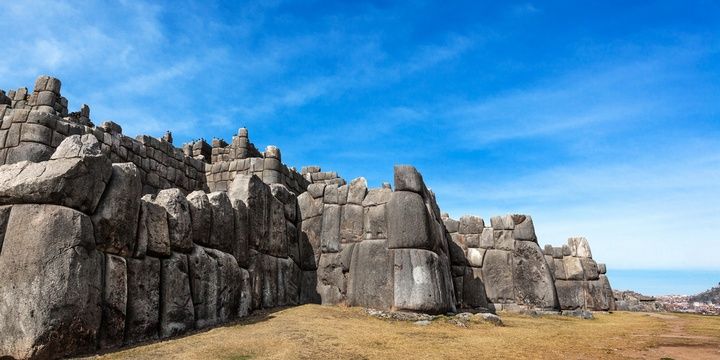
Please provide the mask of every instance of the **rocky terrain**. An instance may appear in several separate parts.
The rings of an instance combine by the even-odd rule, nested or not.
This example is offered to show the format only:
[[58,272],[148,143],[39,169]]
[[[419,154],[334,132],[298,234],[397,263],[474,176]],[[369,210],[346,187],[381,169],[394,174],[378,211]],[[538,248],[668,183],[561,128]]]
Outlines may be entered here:
[[707,315],[720,315],[720,285],[695,295],[676,295],[646,296],[633,291],[614,291],[614,294],[617,310],[630,311],[653,312],[674,312],[693,313]]
[[143,135],[132,138],[123,135],[121,126],[110,121],[94,126],[88,105],[70,113],[58,79],[41,75],[31,93],[26,88],[0,93],[0,334],[0,355],[16,358],[59,358],[170,338],[241,319],[261,310],[311,303],[350,306],[433,315],[467,313],[459,318],[478,318],[497,311],[549,313],[615,310],[615,304],[605,266],[594,261],[587,239],[575,236],[559,247],[539,245],[531,215],[514,214],[492,217],[489,226],[478,216],[463,216],[457,221],[442,213],[433,193],[414,166],[395,165],[393,183],[370,189],[364,177],[347,181],[334,172],[325,172],[313,165],[299,171],[282,163],[281,150],[273,145],[260,152],[249,140],[248,129],[240,128],[230,142],[199,140],[176,149],[169,133],[159,139]]

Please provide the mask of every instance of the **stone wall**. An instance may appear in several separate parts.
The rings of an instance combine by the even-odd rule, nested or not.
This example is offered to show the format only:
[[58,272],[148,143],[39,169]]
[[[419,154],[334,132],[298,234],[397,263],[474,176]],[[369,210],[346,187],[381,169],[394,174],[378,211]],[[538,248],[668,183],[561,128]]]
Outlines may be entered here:
[[154,195],[143,195],[140,171],[133,163],[112,163],[95,137],[90,135],[66,137],[48,161],[17,163],[0,167],[0,303],[0,347],[2,354],[19,358],[64,356],[179,335],[189,331],[227,322],[249,314],[254,309],[300,304],[301,275],[300,266],[297,200],[282,184],[266,185],[256,176],[238,175],[227,191],[210,192],[194,191],[187,196],[178,188],[163,189]]
[[317,269],[317,292],[322,304],[342,304],[387,309],[442,313],[456,309],[449,263],[448,242],[434,196],[425,186],[420,174],[411,166],[395,166],[395,191],[387,187],[368,190],[365,178],[357,178],[345,186],[319,181],[308,186],[308,191],[297,197],[302,219],[302,236],[307,238],[308,261],[312,250],[314,262],[307,263],[305,269]]
[[292,168],[282,165],[280,149],[274,146],[268,146],[263,153],[258,152],[253,144],[248,141],[248,130],[242,127],[233,138],[232,144],[225,146],[224,142],[214,141],[212,149],[212,164],[207,166],[206,178],[208,186],[211,191],[226,190],[237,175],[255,175],[267,184],[281,184],[285,186],[296,194],[300,194],[306,190],[309,182]]
[[489,308],[495,310],[539,309],[550,310],[558,308],[558,302],[554,287],[552,275],[539,246],[531,217],[524,215],[506,215],[491,218],[491,227],[486,227],[482,218],[474,216],[462,216],[458,222],[444,215],[445,226],[453,240],[452,253],[453,271],[456,295],[460,300],[461,308]]
[[545,246],[544,251],[546,262],[550,266],[557,291],[560,308],[564,310],[580,309],[599,310],[604,311],[615,310],[615,303],[612,289],[606,274],[606,264],[598,264],[593,260],[589,244],[585,237],[572,237],[568,239],[567,244],[560,247],[554,247],[550,245]]
[[262,153],[249,141],[247,129],[240,129],[230,145],[217,138],[210,147],[203,139],[175,149],[170,133],[160,140],[149,136],[125,137],[120,126],[110,121],[95,127],[90,119],[88,106],[69,114],[57,79],[40,77],[32,94],[25,91],[0,93],[0,311],[0,357],[51,358],[74,355],[173,336],[231,321],[259,309],[310,303],[371,307],[375,309],[443,313],[464,309],[479,311],[535,309],[550,310],[572,309],[613,310],[614,304],[604,265],[595,263],[585,238],[571,238],[565,247],[540,249],[530,215],[493,217],[488,228],[482,218],[467,215],[456,221],[441,213],[434,195],[413,166],[394,167],[394,191],[389,183],[370,190],[364,177],[348,183],[334,172],[324,172],[317,166],[304,167],[300,173],[282,164],[280,150],[270,145]]
[[67,136],[91,134],[98,139],[113,163],[132,162],[139,168],[145,193],[155,193],[162,189],[177,187],[187,193],[197,190],[213,191],[226,190],[237,174],[256,175],[268,184],[282,184],[297,194],[304,192],[310,182],[297,172],[281,163],[280,149],[269,145],[263,154],[249,141],[247,129],[241,128],[230,145],[216,139],[210,149],[203,139],[176,149],[170,141],[143,135],[138,136],[134,139],[123,135],[121,126],[109,121],[96,127],[90,120],[90,108],[85,104],[79,112],[67,113],[67,100],[60,95],[61,84],[59,80],[43,75],[36,80],[35,90],[31,94],[24,88],[0,96],[0,164],[10,164],[25,160],[35,162],[47,160],[62,140]]

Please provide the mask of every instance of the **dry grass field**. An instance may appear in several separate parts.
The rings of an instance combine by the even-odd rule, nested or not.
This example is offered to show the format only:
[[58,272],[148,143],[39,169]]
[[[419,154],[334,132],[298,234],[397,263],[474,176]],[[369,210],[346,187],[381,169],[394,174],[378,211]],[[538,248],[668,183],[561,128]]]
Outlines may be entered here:
[[464,329],[441,318],[424,327],[408,322],[378,319],[367,315],[360,309],[313,305],[305,305],[255,315],[241,322],[176,339],[122,350],[99,356],[105,359],[322,359],[585,359],[720,359],[720,317],[708,317],[680,314],[651,314],[618,312],[610,314],[596,314],[594,321],[556,316],[533,317],[524,315],[501,313],[505,326],[498,327],[485,323],[472,323]]

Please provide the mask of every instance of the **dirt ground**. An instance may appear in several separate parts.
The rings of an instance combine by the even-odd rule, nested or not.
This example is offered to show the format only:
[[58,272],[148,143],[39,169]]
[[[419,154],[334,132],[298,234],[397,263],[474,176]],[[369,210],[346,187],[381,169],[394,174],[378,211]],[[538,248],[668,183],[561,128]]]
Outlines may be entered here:
[[591,320],[553,316],[534,317],[507,313],[500,314],[505,326],[499,327],[486,323],[472,323],[464,329],[442,318],[424,326],[408,322],[384,320],[368,316],[361,309],[313,305],[302,306],[257,314],[238,323],[163,342],[131,348],[99,356],[104,359],[358,359],[641,359],[720,359],[720,317],[710,317],[682,314],[652,314],[621,312],[595,314],[595,319]]

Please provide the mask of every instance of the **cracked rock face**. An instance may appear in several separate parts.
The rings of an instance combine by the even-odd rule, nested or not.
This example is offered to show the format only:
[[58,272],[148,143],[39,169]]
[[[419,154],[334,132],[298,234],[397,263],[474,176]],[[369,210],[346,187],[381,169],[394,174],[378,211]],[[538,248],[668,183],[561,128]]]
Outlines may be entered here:
[[51,159],[47,161],[36,163],[24,161],[9,165],[0,166],[0,204],[52,204],[66,206],[88,214],[94,213],[96,208],[112,174],[112,165],[109,159],[97,151],[89,137],[74,136],[65,139]]
[[101,322],[102,270],[102,255],[95,250],[91,219],[87,216],[74,210],[53,205],[14,205],[10,212],[0,259],[0,348],[13,357],[20,358],[36,357],[41,358],[69,355],[94,349],[95,341]]

